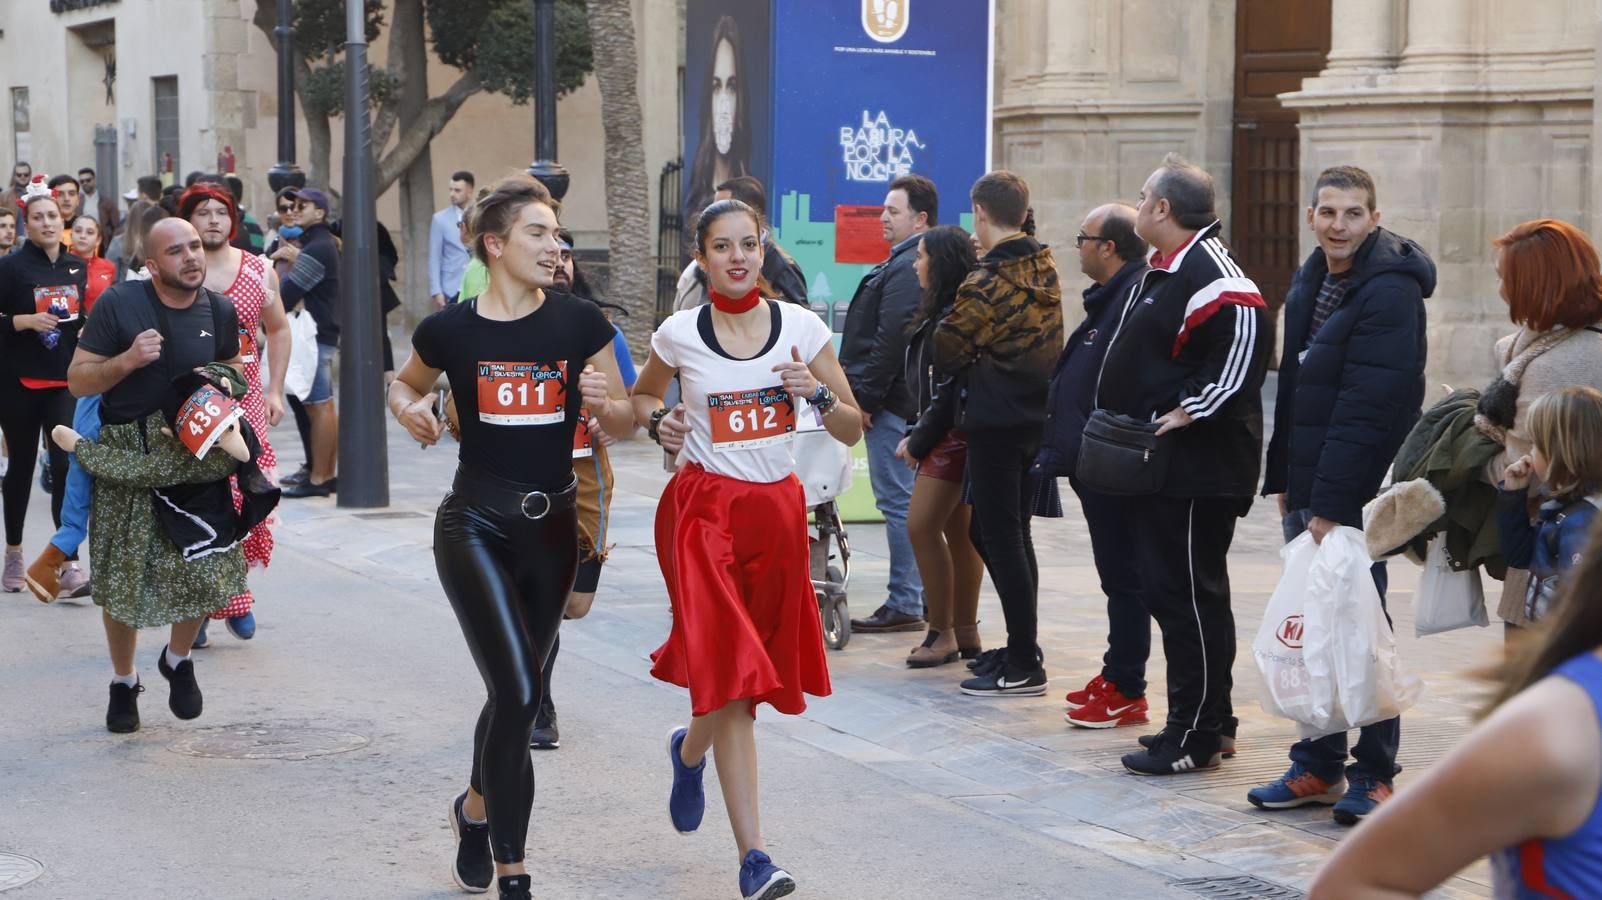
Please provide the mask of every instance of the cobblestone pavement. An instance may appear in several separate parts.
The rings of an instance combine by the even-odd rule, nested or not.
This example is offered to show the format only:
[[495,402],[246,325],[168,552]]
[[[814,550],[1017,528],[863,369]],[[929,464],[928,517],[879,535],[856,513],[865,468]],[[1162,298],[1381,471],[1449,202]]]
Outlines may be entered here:
[[[17,896],[104,896],[115,877],[129,896],[445,896],[442,809],[464,774],[458,764],[482,692],[434,577],[431,518],[455,461],[449,446],[422,451],[391,426],[391,507],[342,511],[330,500],[285,501],[275,566],[259,581],[261,634],[248,645],[212,628],[213,649],[198,651],[209,714],[196,725],[233,726],[200,735],[162,710],[166,689],[147,661],[161,637],[148,632],[141,650],[146,731],[126,739],[99,731],[106,665],[94,611],[0,594],[0,684],[14,685],[0,738],[0,851],[41,859],[47,871]],[[1106,621],[1084,525],[1071,501],[1066,519],[1034,522],[1041,573],[1041,639],[1052,681],[1046,698],[979,699],[959,694],[960,665],[915,672],[901,663],[918,634],[854,635],[846,649],[828,654],[836,692],[797,717],[762,715],[765,824],[781,861],[795,860],[805,897],[962,897],[991,887],[1016,896],[1186,896],[1189,880],[1259,878],[1256,896],[1279,887],[1294,897],[1341,834],[1324,807],[1266,814],[1245,802],[1246,789],[1281,773],[1294,728],[1259,711],[1249,650],[1237,657],[1235,705],[1241,720],[1239,755],[1216,771],[1153,780],[1127,776],[1117,761],[1143,729],[1081,731],[1063,723],[1061,695],[1098,672]],[[653,896],[706,897],[725,893],[731,850],[713,802],[704,839],[656,838],[606,791],[660,790],[654,759],[662,730],[685,712],[683,693],[650,680],[646,657],[667,631],[667,606],[650,538],[655,500],[667,478],[655,446],[636,440],[614,452],[613,552],[592,614],[566,626],[554,693],[563,715],[564,750],[536,758],[541,787],[530,848],[546,897],[637,896],[617,885],[637,885]],[[1410,602],[1418,571],[1406,562],[1391,565],[1392,607],[1404,660],[1429,683],[1430,693],[1404,720],[1399,790],[1456,742],[1484,692],[1467,673],[1491,659],[1501,639],[1497,628],[1413,639]],[[1237,530],[1230,567],[1241,648],[1247,649],[1279,572],[1279,526],[1269,503],[1258,503]],[[853,525],[852,612],[861,616],[879,604],[888,568],[882,526]],[[1489,896],[1488,869],[1470,867],[1437,896]],[[989,643],[1004,637],[1000,609],[986,581],[980,625]],[[1150,692],[1154,719],[1165,713],[1160,642],[1154,641]],[[290,428],[273,434],[287,472],[300,456]],[[219,750],[245,757],[195,770],[194,753]],[[215,847],[173,825],[196,815]],[[33,522],[28,539],[36,547],[45,532]]]

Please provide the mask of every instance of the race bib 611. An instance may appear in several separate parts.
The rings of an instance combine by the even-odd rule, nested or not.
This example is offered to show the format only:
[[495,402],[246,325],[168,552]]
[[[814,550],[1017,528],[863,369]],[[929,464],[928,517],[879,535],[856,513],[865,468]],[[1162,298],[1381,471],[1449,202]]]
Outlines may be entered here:
[[796,411],[794,399],[781,387],[773,386],[751,390],[709,393],[708,402],[713,450],[720,452],[756,448],[788,441],[796,430]]
[[490,424],[515,426],[559,424],[566,418],[566,362],[560,361],[552,363],[530,362],[478,362],[477,397],[480,421]]

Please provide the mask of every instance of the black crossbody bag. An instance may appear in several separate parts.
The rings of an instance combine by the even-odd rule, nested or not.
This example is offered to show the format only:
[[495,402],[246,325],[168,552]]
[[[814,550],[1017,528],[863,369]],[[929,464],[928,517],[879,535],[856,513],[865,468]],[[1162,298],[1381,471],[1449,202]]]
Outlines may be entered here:
[[[1097,381],[1097,406],[1088,419],[1082,436],[1074,474],[1076,479],[1098,493],[1116,496],[1139,496],[1159,493],[1165,482],[1172,442],[1157,436],[1158,424],[1110,412],[1099,407],[1099,386],[1106,359],[1104,354]],[[1143,281],[1131,291],[1118,328],[1108,346],[1109,355]]]

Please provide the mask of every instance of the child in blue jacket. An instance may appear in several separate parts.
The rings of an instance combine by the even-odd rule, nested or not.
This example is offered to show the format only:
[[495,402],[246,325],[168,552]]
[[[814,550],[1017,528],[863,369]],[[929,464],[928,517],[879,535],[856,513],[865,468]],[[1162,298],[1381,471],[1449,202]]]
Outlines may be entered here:
[[[1580,563],[1587,536],[1602,499],[1602,392],[1588,386],[1571,386],[1541,396],[1528,408],[1527,425],[1533,450],[1508,467],[1500,486],[1498,518],[1500,543],[1508,565],[1530,572],[1525,594],[1525,611],[1532,623],[1547,615],[1568,572]],[[1533,499],[1527,491],[1533,475],[1544,488]],[[1541,500],[1532,517],[1532,500]]]

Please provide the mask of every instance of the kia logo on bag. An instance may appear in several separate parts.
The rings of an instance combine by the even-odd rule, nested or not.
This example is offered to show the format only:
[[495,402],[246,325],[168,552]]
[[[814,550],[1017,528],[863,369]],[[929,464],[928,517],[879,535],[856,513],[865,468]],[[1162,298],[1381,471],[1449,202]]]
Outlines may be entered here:
[[1301,614],[1287,616],[1282,622],[1276,632],[1276,638],[1286,647],[1295,650],[1302,650],[1303,632],[1303,618]]

